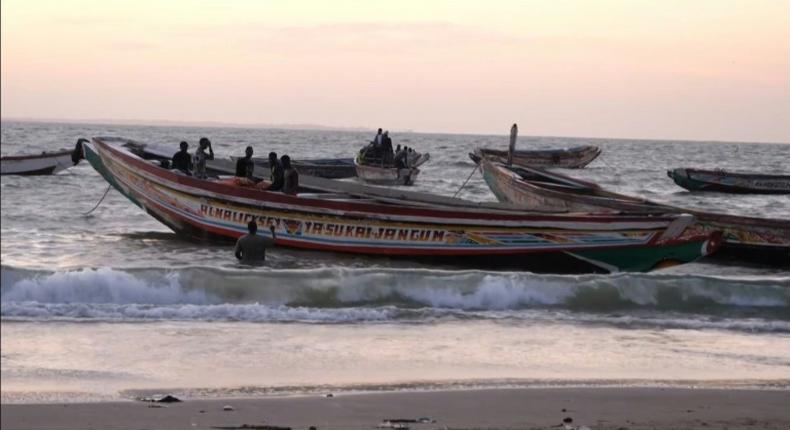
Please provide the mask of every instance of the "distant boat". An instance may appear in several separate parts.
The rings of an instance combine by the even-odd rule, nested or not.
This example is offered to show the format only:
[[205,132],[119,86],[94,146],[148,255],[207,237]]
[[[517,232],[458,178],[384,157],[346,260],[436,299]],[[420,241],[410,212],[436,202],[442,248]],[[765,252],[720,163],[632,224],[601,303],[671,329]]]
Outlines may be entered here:
[[5,175],[51,175],[60,172],[79,163],[82,151],[80,145],[87,139],[80,139],[77,143],[77,148],[73,150],[64,149],[53,152],[44,152],[34,155],[21,155],[0,157],[0,174]]
[[515,150],[518,136],[518,124],[513,124],[510,130],[508,150],[498,150],[487,148],[476,148],[469,156],[477,163],[481,158],[517,166],[547,167],[568,168],[583,168],[600,155],[601,149],[595,146],[581,146],[564,149],[526,150]]
[[727,193],[752,194],[790,194],[790,175],[772,175],[756,173],[738,173],[721,170],[706,170],[686,168],[676,168],[666,173],[679,186],[691,191],[711,191]]
[[[357,172],[353,158],[326,158],[324,159],[303,159],[291,160],[291,164],[300,174],[331,179],[340,179],[353,177],[357,176]],[[262,167],[267,169],[270,167],[268,159],[254,157],[253,161],[256,166]],[[236,157],[230,157],[235,161],[239,158]]]
[[419,167],[430,159],[430,153],[421,154],[415,152],[407,167],[400,168],[392,166],[387,166],[380,163],[365,161],[361,161],[359,154],[354,160],[357,176],[365,182],[380,185],[413,185],[417,178],[420,172]]
[[485,180],[499,201],[506,202],[522,207],[526,210],[542,210],[558,212],[631,213],[689,213],[695,216],[697,225],[705,231],[722,230],[726,249],[747,257],[750,252],[755,259],[764,259],[772,255],[782,264],[790,264],[790,219],[772,219],[721,214],[681,208],[607,191],[595,184],[536,168],[513,166],[481,159],[480,166]]
[[[598,157],[601,153],[601,148],[594,146],[579,146],[565,149],[525,150],[518,150],[513,152],[512,162],[514,165],[540,167],[574,168],[583,168]],[[484,157],[488,159],[506,163],[508,159],[508,151],[485,148],[477,148],[474,153],[478,157]]]
[[[142,159],[123,146],[126,140],[94,138],[92,143],[83,145],[86,157],[93,167],[120,192],[156,219],[183,236],[207,240],[233,240],[246,233],[248,220],[256,220],[264,233],[270,225],[276,228],[278,246],[336,252],[418,258],[427,262],[439,258],[449,258],[457,264],[470,264],[475,257],[491,264],[510,262],[518,267],[546,271],[573,272],[647,271],[666,265],[691,261],[719,248],[720,235],[688,229],[694,217],[686,215],[651,216],[567,215],[527,213],[502,204],[481,204],[445,197],[387,189],[377,194],[363,194],[366,187],[342,181],[316,178],[327,190],[337,187],[333,193],[300,185],[300,195],[290,195],[237,185],[227,180],[203,180],[161,167],[158,163]],[[360,191],[353,193],[339,192],[345,186]]]

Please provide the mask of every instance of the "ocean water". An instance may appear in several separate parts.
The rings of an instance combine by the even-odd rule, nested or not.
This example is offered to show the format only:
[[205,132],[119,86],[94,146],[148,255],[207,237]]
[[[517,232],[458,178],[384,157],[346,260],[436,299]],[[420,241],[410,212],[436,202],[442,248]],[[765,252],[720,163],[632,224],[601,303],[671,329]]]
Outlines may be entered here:
[[[527,272],[484,271],[401,260],[278,249],[270,252],[265,267],[251,268],[237,265],[230,246],[183,241],[112,189],[97,210],[86,216],[106,191],[107,184],[86,162],[53,177],[2,177],[2,276],[0,377],[2,402],[117,400],[166,390],[186,397],[279,395],[289,393],[550,385],[661,385],[786,388],[790,382],[790,269],[710,259],[646,274],[584,275],[540,275]],[[519,147],[543,148],[593,144],[603,147],[603,155],[586,169],[565,172],[619,192],[688,207],[754,216],[790,219],[790,197],[692,194],[676,186],[665,174],[666,169],[683,166],[783,172],[790,166],[790,145],[771,144],[521,137]],[[218,157],[241,154],[248,144],[261,156],[272,150],[297,158],[350,156],[372,136],[365,132],[90,125],[2,122],[2,155],[72,147],[77,138],[111,134],[176,147],[179,141],[210,137]],[[414,188],[452,196],[474,168],[466,155],[477,145],[505,147],[507,136],[391,133],[394,141],[432,154]],[[458,196],[473,200],[495,200],[477,172]]]

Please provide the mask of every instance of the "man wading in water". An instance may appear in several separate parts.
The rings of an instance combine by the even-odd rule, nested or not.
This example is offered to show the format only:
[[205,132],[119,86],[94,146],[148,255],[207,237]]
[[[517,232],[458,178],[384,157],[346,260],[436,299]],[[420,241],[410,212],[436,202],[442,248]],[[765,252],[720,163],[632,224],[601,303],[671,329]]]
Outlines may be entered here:
[[249,233],[238,239],[235,249],[235,255],[242,263],[253,264],[265,262],[265,256],[266,248],[274,246],[276,238],[275,229],[272,224],[270,227],[272,238],[257,235],[257,223],[251,220],[248,224]]

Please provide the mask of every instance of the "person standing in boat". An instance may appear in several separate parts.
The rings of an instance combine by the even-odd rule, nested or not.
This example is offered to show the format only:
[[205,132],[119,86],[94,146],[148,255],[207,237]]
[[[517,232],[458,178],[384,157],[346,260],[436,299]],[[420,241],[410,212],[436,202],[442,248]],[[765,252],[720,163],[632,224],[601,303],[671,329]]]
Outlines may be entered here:
[[252,159],[253,152],[253,148],[250,146],[248,146],[245,151],[245,157],[238,159],[236,165],[236,169],[235,176],[239,178],[245,178],[251,181],[254,181],[253,173],[254,171],[254,163]]
[[[214,160],[214,155],[210,140],[204,137],[202,137],[199,142],[199,146],[194,156],[194,161],[193,161],[196,177],[202,179],[206,179],[208,176],[206,172],[206,160]],[[204,151],[208,149],[208,154]]]
[[171,167],[182,172],[187,175],[192,175],[193,166],[191,154],[188,153],[188,144],[185,140],[180,143],[180,149],[172,158],[171,163]]
[[392,145],[392,141],[388,134],[388,131],[384,131],[382,138],[382,154],[383,162],[385,166],[390,166],[393,162],[394,154]]
[[394,163],[395,167],[399,169],[407,167],[406,166],[406,152],[405,147],[403,150],[400,145],[398,145],[394,157]]
[[296,195],[298,188],[299,184],[298,173],[295,168],[291,167],[290,157],[287,155],[283,155],[281,158],[282,166],[284,170],[284,183],[282,189],[283,193],[292,195]]
[[374,142],[374,147],[380,147],[383,142],[382,139],[383,139],[382,132],[382,128],[379,128],[375,137],[374,136],[373,144]]
[[248,229],[249,233],[243,236],[237,240],[235,248],[235,255],[238,260],[243,263],[250,264],[261,263],[265,261],[266,248],[274,246],[276,242],[276,235],[274,225],[270,225],[271,238],[257,235],[257,223],[253,220],[248,223]]
[[270,177],[271,183],[265,189],[269,191],[281,191],[283,187],[284,181],[284,171],[282,163],[278,159],[276,152],[270,152],[269,155]]

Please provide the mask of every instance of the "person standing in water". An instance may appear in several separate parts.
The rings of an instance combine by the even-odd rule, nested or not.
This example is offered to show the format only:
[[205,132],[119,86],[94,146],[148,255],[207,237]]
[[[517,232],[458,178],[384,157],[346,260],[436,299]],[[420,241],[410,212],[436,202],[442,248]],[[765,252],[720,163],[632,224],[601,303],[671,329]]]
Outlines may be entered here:
[[274,225],[270,225],[271,238],[257,235],[257,223],[253,220],[248,223],[248,229],[249,233],[243,236],[237,240],[235,248],[235,256],[240,262],[249,264],[260,263],[265,261],[266,248],[274,246],[276,242],[276,235]]
[[235,177],[245,178],[251,181],[253,180],[254,163],[252,159],[253,152],[253,148],[250,146],[248,146],[245,151],[245,157],[238,159],[236,165]]
[[[206,172],[206,161],[215,159],[210,140],[202,136],[199,142],[199,147],[194,156],[194,161],[195,177],[202,179],[206,179],[208,176]],[[208,154],[204,151],[208,149]]]
[[193,167],[192,156],[188,152],[188,144],[185,140],[180,143],[180,150],[172,157],[171,164],[172,168],[180,171],[187,175],[191,175]]

